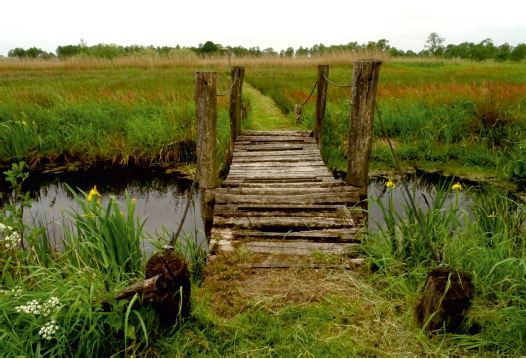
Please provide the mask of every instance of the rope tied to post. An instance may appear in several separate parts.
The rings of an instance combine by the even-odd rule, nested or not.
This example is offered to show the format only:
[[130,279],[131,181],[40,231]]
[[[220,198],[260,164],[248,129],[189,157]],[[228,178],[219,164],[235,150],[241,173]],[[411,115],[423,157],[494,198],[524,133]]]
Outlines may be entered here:
[[217,94],[216,96],[221,97],[221,96],[225,96],[231,93],[232,90],[234,86],[238,79],[238,74],[237,72],[234,78],[231,83],[230,87],[229,88],[226,92]]
[[347,88],[351,88],[352,86],[352,84],[343,84],[337,83],[331,80],[324,74],[323,75],[324,79],[329,83],[337,87]]
[[309,95],[305,101],[300,105],[302,107],[309,101],[313,94],[318,84],[317,80],[314,84],[314,85]]

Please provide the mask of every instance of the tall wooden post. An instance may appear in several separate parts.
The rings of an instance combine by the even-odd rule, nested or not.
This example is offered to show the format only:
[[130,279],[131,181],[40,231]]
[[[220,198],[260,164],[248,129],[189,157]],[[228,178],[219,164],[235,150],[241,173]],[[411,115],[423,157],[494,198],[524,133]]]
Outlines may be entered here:
[[208,189],[217,187],[218,179],[216,153],[216,135],[217,113],[216,106],[217,102],[216,95],[216,80],[217,76],[215,72],[196,72],[196,112],[198,128],[197,141],[197,167],[199,184],[201,188]]
[[348,162],[346,183],[353,186],[362,187],[361,194],[362,198],[367,196],[368,176],[368,171],[369,159],[372,147],[374,110],[376,101],[377,86],[381,64],[381,60],[360,60],[353,64],[351,101],[352,105],[351,109],[349,130],[348,147]]
[[241,131],[241,114],[242,92],[242,88],[245,68],[243,67],[233,66],[231,70],[231,80],[233,83],[231,92],[230,97],[230,120],[231,142],[232,146],[237,137]]
[[327,80],[329,75],[329,65],[318,65],[317,91],[316,108],[316,114],[314,126],[314,137],[318,144],[321,153],[323,144],[323,130],[325,115],[327,95],[327,90],[328,84]]

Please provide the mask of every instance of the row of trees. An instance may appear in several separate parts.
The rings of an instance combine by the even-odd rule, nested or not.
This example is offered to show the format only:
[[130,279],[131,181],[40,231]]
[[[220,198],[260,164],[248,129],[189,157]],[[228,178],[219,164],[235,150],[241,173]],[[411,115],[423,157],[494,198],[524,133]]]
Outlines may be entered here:
[[471,42],[463,42],[459,44],[452,44],[444,45],[445,39],[441,37],[436,33],[431,33],[428,37],[426,42],[425,49],[418,55],[428,56],[432,55],[437,57],[470,59],[480,61],[488,59],[494,59],[498,61],[512,60],[513,61],[520,61],[526,58],[526,44],[521,43],[514,47],[506,43],[498,46],[494,44],[492,40],[488,38],[483,40],[478,44]]
[[56,54],[47,52],[34,47],[28,49],[16,48],[9,51],[8,56],[18,58],[46,58],[57,57],[62,59],[77,56],[85,56],[110,59],[123,56],[136,55],[156,55],[167,56],[183,54],[205,56],[221,55],[238,57],[251,56],[308,57],[344,51],[374,50],[385,52],[392,56],[397,57],[431,56],[443,58],[460,58],[480,61],[490,59],[501,61],[511,60],[520,61],[526,58],[526,44],[522,43],[515,46],[506,43],[496,46],[491,39],[485,39],[479,43],[467,42],[444,45],[445,39],[432,32],[428,37],[423,50],[417,53],[411,50],[405,51],[390,45],[388,40],[382,39],[366,43],[350,42],[346,44],[327,46],[321,43],[310,47],[288,48],[279,52],[271,48],[261,49],[257,47],[246,48],[241,46],[234,47],[230,46],[225,47],[220,44],[208,41],[195,47],[182,47],[178,45],[174,47],[165,46],[161,47],[132,45],[128,46],[121,46],[113,44],[100,44],[89,46],[82,39],[78,45],[65,45],[57,47]]

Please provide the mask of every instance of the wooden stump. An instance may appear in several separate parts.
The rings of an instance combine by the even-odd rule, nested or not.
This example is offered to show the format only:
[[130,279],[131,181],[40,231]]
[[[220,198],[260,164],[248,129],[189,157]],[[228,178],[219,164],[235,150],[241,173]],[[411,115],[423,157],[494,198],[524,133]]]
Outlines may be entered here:
[[176,324],[180,320],[190,316],[191,303],[190,301],[191,289],[190,276],[185,259],[178,254],[172,249],[167,249],[152,256],[148,261],[146,267],[146,279],[125,288],[115,297],[117,300],[128,299],[137,294],[142,295],[142,304],[152,304],[156,308],[162,324],[169,326]]
[[453,332],[458,330],[471,303],[474,293],[474,288],[469,274],[464,272],[459,272],[447,267],[440,267],[431,271],[428,275],[422,296],[416,305],[416,319],[419,325],[429,332],[438,330],[443,327],[449,332]]
[[191,303],[190,299],[191,291],[190,274],[185,259],[172,249],[167,249],[154,255],[148,260],[146,267],[146,279],[160,275],[166,279],[166,286],[162,299],[153,303],[158,313],[162,323],[169,325],[173,325],[179,320],[189,316],[191,308]]

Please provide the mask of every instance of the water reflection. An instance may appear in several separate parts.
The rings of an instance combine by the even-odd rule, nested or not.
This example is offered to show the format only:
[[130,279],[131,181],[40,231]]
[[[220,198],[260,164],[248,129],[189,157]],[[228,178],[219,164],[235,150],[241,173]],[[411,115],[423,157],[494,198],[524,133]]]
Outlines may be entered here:
[[[67,186],[87,192],[95,186],[102,195],[102,201],[105,205],[113,194],[121,204],[125,206],[125,193],[136,199],[136,215],[145,221],[144,231],[153,237],[164,228],[170,233],[176,231],[184,211],[188,198],[188,192],[191,187],[191,181],[174,174],[167,174],[161,170],[123,170],[110,169],[58,174],[32,174],[24,185],[24,191],[29,191],[33,200],[31,208],[25,212],[25,221],[46,227],[50,239],[58,244],[64,233],[64,219],[69,211],[79,208]],[[368,190],[369,206],[369,229],[375,230],[384,225],[385,221],[378,202],[388,207],[389,198],[392,196],[394,207],[399,214],[403,214],[403,207],[407,204],[400,180],[394,189],[386,189],[386,178],[377,177],[371,179]],[[211,211],[211,206],[202,207],[205,199],[200,191],[196,190],[181,232],[198,239],[199,244],[205,244],[205,225],[201,214]],[[413,191],[417,206],[425,210],[432,205],[439,181],[450,187],[452,182],[439,178],[423,178],[417,179],[407,177],[409,188]],[[465,190],[452,195],[446,200],[445,207],[449,208],[455,201],[459,208],[467,210],[471,201]],[[0,183],[0,192],[6,192],[6,183]]]
[[[28,191],[33,201],[31,207],[24,215],[24,220],[28,223],[44,226],[47,230],[49,238],[54,244],[58,244],[64,233],[64,225],[71,225],[63,220],[68,217],[67,212],[80,209],[67,186],[87,192],[95,186],[102,196],[101,200],[104,205],[108,203],[110,196],[114,196],[125,207],[125,193],[136,199],[136,215],[145,221],[144,231],[154,238],[164,229],[169,232],[175,232],[181,219],[187,200],[191,182],[175,174],[167,174],[162,171],[142,170],[119,170],[111,169],[59,174],[32,174],[24,185],[24,191]],[[199,191],[194,191],[192,202],[182,228],[182,233],[188,234],[197,239],[198,243],[206,243],[201,216]],[[0,190],[5,192],[5,185]]]
[[[472,202],[471,198],[465,190],[461,191],[451,191],[452,180],[444,178],[428,178],[424,177],[416,178],[407,176],[405,179],[412,196],[415,200],[416,207],[424,212],[434,207],[438,188],[441,188],[449,194],[444,202],[443,209],[446,210],[453,207],[457,208],[469,215],[469,208]],[[369,229],[374,231],[384,226],[385,220],[379,202],[385,208],[389,208],[389,201],[391,197],[393,206],[398,215],[404,217],[405,213],[404,208],[410,206],[406,193],[400,180],[396,181],[395,188],[386,188],[387,178],[376,177],[372,179],[368,187],[369,211]],[[463,224],[465,220],[465,216],[460,217],[460,223]]]

